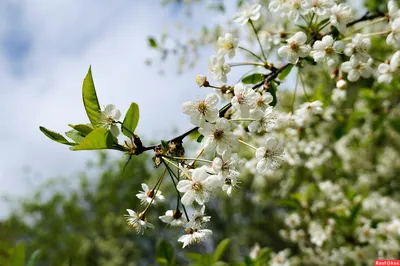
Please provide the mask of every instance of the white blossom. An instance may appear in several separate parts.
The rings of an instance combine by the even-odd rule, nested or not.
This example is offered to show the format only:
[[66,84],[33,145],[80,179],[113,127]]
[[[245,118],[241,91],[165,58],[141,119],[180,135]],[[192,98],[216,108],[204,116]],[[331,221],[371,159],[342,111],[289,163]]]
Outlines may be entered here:
[[256,98],[255,103],[256,101],[255,108],[258,109],[263,110],[267,109],[270,105],[269,104],[273,102],[273,97],[271,93],[267,92],[260,93],[256,92]]
[[140,191],[140,193],[136,194],[136,197],[140,199],[142,204],[147,205],[145,204],[150,204],[151,201],[153,203],[151,204],[156,204],[158,202],[163,202],[164,200],[164,196],[163,196],[161,191],[159,190],[158,189],[156,193],[153,189],[149,189],[149,187],[144,183],[141,184],[143,191]]
[[397,70],[399,66],[400,62],[400,51],[398,51],[394,53],[391,59],[389,64],[385,63],[381,63],[378,67],[378,70],[380,74],[378,78],[378,82],[390,83],[393,77],[393,75]]
[[223,55],[228,54],[228,56],[229,58],[233,58],[235,55],[235,50],[238,46],[238,39],[233,37],[231,33],[226,33],[224,37],[219,37],[217,41],[217,51],[219,55]]
[[373,68],[372,70],[371,65],[373,61],[371,58],[365,63],[356,59],[357,58],[351,56],[350,61],[344,62],[341,66],[342,71],[348,73],[347,78],[349,81],[353,82],[357,81],[361,77],[365,78],[369,78],[372,74],[373,72]]
[[292,118],[298,126],[303,127],[301,126],[305,126],[308,124],[312,121],[314,116],[322,113],[323,109],[322,110],[322,105],[323,105],[321,101],[316,101],[312,102],[307,102],[302,104],[295,112]]
[[144,234],[145,229],[149,228],[154,229],[154,225],[146,221],[148,220],[145,219],[145,214],[144,213],[140,213],[138,214],[134,211],[130,209],[127,209],[128,215],[124,215],[127,221],[128,225],[135,229],[138,234]]
[[270,261],[270,266],[290,266],[290,264],[288,258],[290,252],[289,249],[285,249],[274,255],[272,257]]
[[279,13],[280,12],[284,9],[287,4],[289,0],[271,0],[268,7],[271,12]]
[[311,237],[310,239],[311,243],[312,243],[319,247],[322,247],[323,243],[328,239],[328,235],[327,234],[320,224],[316,223],[317,222],[312,221],[309,226],[308,233],[309,233]]
[[285,13],[290,21],[297,21],[300,17],[302,15],[306,15],[310,10],[307,4],[305,4],[304,0],[291,0],[281,6],[281,12]]
[[227,79],[226,75],[230,72],[231,69],[229,65],[225,63],[225,60],[223,56],[218,55],[214,55],[210,57],[209,67],[210,73],[214,79],[218,82],[226,83]]
[[183,226],[185,223],[185,219],[182,215],[182,213],[178,210],[167,210],[163,216],[159,216],[159,219],[163,222],[168,224],[172,226]]
[[246,24],[249,20],[250,20],[254,21],[259,19],[260,15],[260,13],[261,5],[257,4],[253,5],[245,5],[240,12],[236,15],[234,21],[242,25]]
[[114,137],[118,137],[118,136],[120,132],[119,128],[116,124],[119,119],[120,119],[121,115],[120,111],[118,109],[117,110],[113,104],[110,104],[105,106],[103,111],[100,112],[98,119],[98,123],[100,127],[103,127],[110,131]]
[[205,100],[192,102],[193,101],[189,101],[185,102],[182,106],[182,110],[184,114],[190,115],[190,120],[193,125],[203,127],[207,119],[208,122],[215,122],[219,116],[219,112],[215,107],[218,102],[218,96],[214,93],[212,93],[207,96]]
[[177,185],[177,189],[179,192],[186,193],[182,196],[181,201],[183,205],[188,206],[192,204],[194,200],[201,205],[209,201],[212,191],[216,188],[221,186],[221,182],[219,178],[215,175],[209,175],[207,172],[207,168],[208,167],[204,166],[199,168],[194,169],[192,172],[191,180],[180,180]]
[[339,32],[343,33],[346,29],[346,25],[354,19],[354,15],[353,10],[347,5],[342,3],[338,5],[335,4],[331,9],[330,23],[337,28]]
[[295,228],[299,226],[301,222],[300,216],[296,213],[292,213],[292,214],[286,217],[284,221],[286,225],[290,228]]
[[398,4],[393,0],[389,0],[388,3],[388,12],[390,20],[391,21],[392,21],[400,17],[400,11],[398,7]]
[[344,53],[348,56],[350,56],[358,61],[365,62],[366,62],[370,59],[370,55],[368,53],[369,48],[370,50],[371,43],[370,39],[366,37],[365,36],[364,38],[362,34],[357,34],[352,38],[352,42],[347,44],[344,50]]
[[396,47],[400,47],[400,17],[398,18],[397,18],[392,22],[391,23],[391,31],[389,35],[387,37],[386,42],[388,45],[392,45]]
[[307,37],[305,33],[300,31],[295,34],[287,40],[287,45],[280,47],[278,51],[279,56],[284,57],[286,58],[288,62],[292,64],[296,64],[300,58],[307,57],[310,52],[311,49],[309,45],[306,45]]
[[344,43],[341,41],[334,41],[333,37],[329,35],[327,35],[323,37],[321,41],[316,41],[313,46],[313,51],[309,54],[313,57],[316,62],[326,62],[328,66],[332,67],[336,66],[339,62],[340,58],[339,54],[343,51],[344,47]]
[[249,123],[248,128],[251,134],[252,133],[256,133],[254,132],[260,133],[264,131],[268,132],[272,130],[272,129],[275,125],[275,121],[276,117],[274,113],[273,114],[273,109],[271,105],[270,107],[269,107],[263,111],[259,110],[256,110],[252,111],[250,117],[256,120]]
[[231,128],[230,124],[227,119],[223,118],[218,118],[215,124],[206,123],[204,127],[199,128],[199,132],[204,136],[202,143],[203,149],[212,149],[210,150],[216,149],[218,154],[223,154],[224,151],[233,149],[237,146],[238,142],[237,137],[231,132]]
[[263,173],[267,171],[269,169],[275,170],[276,169],[280,166],[280,162],[282,161],[283,148],[275,138],[270,138],[266,141],[265,146],[260,147],[256,151],[255,156],[258,161],[256,168],[259,173]]
[[184,248],[189,245],[196,244],[197,244],[205,240],[208,236],[212,234],[212,231],[208,229],[195,229],[189,228],[185,230],[186,232],[186,234],[182,236],[178,239],[178,242],[182,242],[183,244],[183,248]]
[[237,154],[236,153],[232,154],[230,151],[227,151],[223,152],[221,157],[215,157],[212,163],[212,168],[222,181],[226,181],[224,180],[228,178],[231,179],[237,179],[237,178],[240,174],[236,169],[236,168],[239,163],[239,158]]
[[333,103],[339,103],[343,102],[346,98],[347,93],[346,90],[342,89],[336,88],[332,90],[332,93],[331,98]]
[[197,229],[201,229],[204,228],[205,223],[209,222],[211,218],[211,216],[205,216],[205,205],[203,205],[200,211],[195,211],[194,213],[186,225],[187,228]]
[[235,109],[239,110],[242,117],[248,117],[250,109],[254,107],[256,104],[256,98],[257,96],[255,92],[248,86],[246,86],[242,83],[237,83],[234,87],[234,96],[231,101],[232,105]]
[[334,1],[332,0],[303,0],[305,6],[310,9],[319,16],[324,16],[330,13],[330,8],[334,5]]

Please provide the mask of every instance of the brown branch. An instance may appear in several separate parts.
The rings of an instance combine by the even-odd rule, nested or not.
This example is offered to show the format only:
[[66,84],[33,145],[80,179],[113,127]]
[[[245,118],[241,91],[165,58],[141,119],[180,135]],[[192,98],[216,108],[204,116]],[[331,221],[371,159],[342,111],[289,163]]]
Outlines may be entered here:
[[362,17],[347,24],[346,26],[349,27],[354,25],[358,23],[363,21],[375,19],[376,18],[385,16],[385,14],[383,13],[379,13],[371,15],[369,15],[369,12],[366,12]]

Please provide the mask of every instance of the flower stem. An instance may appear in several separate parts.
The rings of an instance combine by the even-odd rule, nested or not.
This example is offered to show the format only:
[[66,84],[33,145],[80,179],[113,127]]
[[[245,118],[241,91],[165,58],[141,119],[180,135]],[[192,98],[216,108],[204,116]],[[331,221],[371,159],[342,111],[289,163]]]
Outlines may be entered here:
[[253,20],[249,20],[251,26],[254,32],[256,37],[261,50],[262,54],[263,57],[265,62],[267,61],[267,59],[265,55],[264,50],[261,44],[261,42],[258,36],[258,33],[252,21]]
[[[154,200],[159,189],[162,181],[164,177],[167,170],[166,168],[165,168],[162,174],[158,180],[153,190],[155,189],[157,190],[154,191],[153,191],[153,195],[151,199],[151,200],[142,213],[146,213],[146,212],[151,205]],[[157,189],[156,188],[157,186]]]
[[239,139],[238,141],[243,144],[255,150],[257,150],[257,148],[248,143],[244,141]]
[[[162,157],[163,161],[164,160],[178,169],[182,169],[180,167],[168,159],[167,157],[163,156]],[[190,180],[191,180],[191,177],[184,171],[183,170],[184,175]]]
[[231,67],[240,66],[248,65],[259,66],[265,67],[265,64],[264,63],[254,62],[241,62],[239,63],[231,63],[227,64]]
[[196,158],[192,158],[180,157],[176,157],[164,156],[172,159],[181,160],[189,160],[200,161],[208,163],[212,163],[212,161],[204,159]]
[[383,21],[386,20],[386,17],[380,17],[380,18],[373,20],[365,24],[361,27],[359,27],[353,30],[349,35],[350,36],[359,31],[360,30],[364,29],[364,28],[375,24]]
[[291,111],[293,115],[294,109],[294,105],[296,97],[298,85],[299,78],[299,74],[298,74],[296,79],[296,83],[292,99],[291,107]]
[[238,46],[238,48],[243,50],[249,53],[261,61],[263,61],[263,59],[248,49],[241,46]]
[[257,120],[256,119],[248,118],[240,118],[238,119],[231,119],[228,121],[237,122],[248,121],[252,122]]
[[[164,161],[164,164],[170,175],[172,181],[174,185],[174,187],[177,193],[178,197],[178,202],[180,201],[181,203],[181,197],[180,193],[177,189],[177,184],[176,184],[174,179],[173,176],[179,180],[179,179],[168,165]],[[185,207],[182,203],[181,205],[183,208],[187,221],[189,221],[189,218]]]

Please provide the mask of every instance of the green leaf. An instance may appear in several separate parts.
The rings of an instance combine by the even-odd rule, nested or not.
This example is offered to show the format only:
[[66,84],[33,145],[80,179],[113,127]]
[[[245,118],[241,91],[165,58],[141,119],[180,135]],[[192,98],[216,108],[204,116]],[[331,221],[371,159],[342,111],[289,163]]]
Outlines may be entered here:
[[72,129],[72,130],[65,132],[65,135],[74,141],[74,142],[79,143],[86,137],[79,132],[79,131]]
[[156,258],[157,263],[162,266],[168,266],[169,264],[168,265],[168,260],[164,258]]
[[244,1],[245,0],[239,0],[237,3],[237,7],[241,7],[243,5]]
[[242,79],[242,83],[247,84],[254,84],[260,82],[264,79],[264,74],[260,73],[254,73],[252,74],[247,76]]
[[47,137],[56,142],[67,145],[71,145],[72,146],[76,144],[68,141],[65,137],[58,133],[50,130],[44,127],[40,126],[39,128],[41,132],[45,134]]
[[114,138],[111,133],[107,129],[103,128],[99,128],[94,130],[85,137],[78,145],[73,147],[72,150],[90,150],[105,149],[110,148],[113,146],[114,142]]
[[400,134],[400,120],[398,119],[391,119],[389,122],[392,128],[399,134]]
[[319,29],[323,26],[324,26],[324,24],[328,23],[330,20],[330,18],[327,18],[319,22],[317,26],[318,26],[318,30]]
[[23,243],[21,243],[13,249],[12,248],[8,263],[7,265],[10,266],[24,266],[25,258],[25,244]]
[[201,143],[204,137],[204,135],[199,135],[197,139],[197,142],[200,143]]
[[96,92],[92,76],[91,68],[90,66],[87,74],[83,82],[82,91],[83,101],[86,112],[91,123],[95,128],[98,123],[98,118],[101,111]]
[[302,59],[306,60],[305,61],[312,65],[316,65],[317,64],[314,59],[310,56],[308,56]]
[[292,64],[291,64],[283,70],[278,76],[279,79],[282,80],[283,80],[288,76],[292,69],[294,65]]
[[134,102],[132,102],[127,112],[123,121],[123,123],[121,126],[121,130],[124,135],[128,137],[131,137],[135,131],[136,128],[138,124],[140,116],[139,112],[139,108],[137,104]]
[[69,124],[70,127],[76,130],[82,134],[83,136],[87,136],[89,133],[93,131],[93,129],[90,125],[82,124],[75,125]]
[[213,261],[215,262],[219,261],[219,260],[225,251],[228,247],[230,242],[230,240],[228,237],[220,242],[216,248],[216,249],[213,256]]
[[156,258],[159,260],[165,261],[168,263],[163,265],[175,265],[175,256],[174,249],[171,244],[167,241],[166,240],[162,240],[159,244],[157,248]]
[[34,266],[36,265],[38,260],[42,253],[41,250],[35,250],[30,257],[28,262],[27,265],[28,266]]
[[270,104],[270,106],[275,106],[277,104],[277,100],[276,91],[277,87],[275,83],[274,82],[270,82],[270,85],[268,89],[267,88],[268,93],[269,91],[273,97],[273,101]]
[[153,48],[157,48],[158,45],[157,44],[156,40],[152,37],[148,37],[148,42],[150,47]]

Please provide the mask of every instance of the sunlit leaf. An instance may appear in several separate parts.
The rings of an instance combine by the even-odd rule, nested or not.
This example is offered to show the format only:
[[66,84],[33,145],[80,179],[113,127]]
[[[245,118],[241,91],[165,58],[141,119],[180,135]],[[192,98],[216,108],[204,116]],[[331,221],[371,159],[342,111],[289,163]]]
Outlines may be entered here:
[[214,262],[215,262],[219,261],[223,254],[229,246],[230,240],[231,239],[227,238],[223,240],[218,244],[218,245],[215,250],[214,255],[213,253],[213,258]]
[[260,73],[254,73],[247,76],[242,79],[242,83],[247,84],[255,84],[262,81],[264,78],[264,74]]
[[278,76],[278,77],[280,80],[284,80],[290,73],[294,65],[292,64],[291,64],[285,68]]
[[101,111],[96,92],[91,70],[90,66],[87,74],[83,82],[82,91],[83,101],[86,112],[91,123],[94,127],[98,124],[98,118]]
[[126,114],[122,124],[121,126],[121,130],[124,135],[128,137],[131,137],[134,133],[139,121],[140,115],[139,110],[139,106],[134,102],[132,102]]
[[41,132],[45,134],[46,136],[52,140],[62,144],[71,145],[75,145],[75,143],[73,143],[69,142],[66,138],[59,133],[52,131],[44,127],[40,126],[39,128]]
[[94,130],[85,137],[78,145],[73,147],[72,150],[90,150],[105,149],[110,148],[113,146],[114,142],[114,138],[111,133],[107,129],[103,128],[99,128]]

